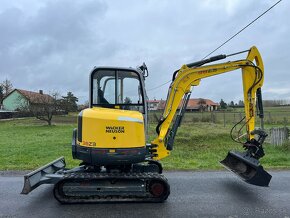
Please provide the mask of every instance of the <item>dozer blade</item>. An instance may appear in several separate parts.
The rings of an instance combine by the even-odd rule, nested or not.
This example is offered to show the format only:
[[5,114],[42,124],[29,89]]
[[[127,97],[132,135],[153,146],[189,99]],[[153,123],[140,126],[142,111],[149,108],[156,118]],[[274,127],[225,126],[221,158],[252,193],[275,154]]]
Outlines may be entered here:
[[55,173],[61,169],[64,169],[65,165],[65,161],[64,157],[61,157],[44,166],[24,176],[24,185],[21,194],[27,194],[36,188],[40,185],[45,184],[54,184],[61,180],[63,176],[63,175],[59,174],[61,175],[55,174]]
[[268,172],[266,172],[260,164],[258,160],[252,157],[248,154],[246,152],[242,153],[237,151],[230,151],[226,157],[225,159],[220,162],[224,167],[234,173],[247,183],[259,186],[269,186],[270,181],[272,177]]

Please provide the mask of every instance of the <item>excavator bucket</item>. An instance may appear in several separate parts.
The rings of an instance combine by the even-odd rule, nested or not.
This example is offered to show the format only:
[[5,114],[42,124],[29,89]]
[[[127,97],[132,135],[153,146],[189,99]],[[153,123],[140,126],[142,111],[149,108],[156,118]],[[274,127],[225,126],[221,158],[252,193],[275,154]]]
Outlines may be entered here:
[[252,157],[248,154],[245,152],[242,153],[237,151],[230,151],[226,157],[225,159],[220,162],[224,167],[234,173],[243,180],[248,183],[251,184],[259,186],[269,186],[270,181],[272,177],[268,172],[266,172],[260,164],[258,160]]
[[39,186],[43,184],[54,184],[58,182],[63,176],[60,174],[55,174],[58,170],[64,169],[65,165],[66,165],[64,157],[61,157],[36,170],[24,176],[24,185],[21,194],[27,194]]

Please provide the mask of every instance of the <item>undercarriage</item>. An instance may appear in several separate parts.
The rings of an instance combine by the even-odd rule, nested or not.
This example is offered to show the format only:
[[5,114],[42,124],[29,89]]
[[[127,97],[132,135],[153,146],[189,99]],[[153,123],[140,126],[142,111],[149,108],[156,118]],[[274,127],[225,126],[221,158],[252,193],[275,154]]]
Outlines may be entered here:
[[94,203],[117,202],[162,202],[167,199],[170,193],[170,187],[165,176],[161,174],[162,170],[161,166],[157,161],[156,163],[151,161],[145,164],[133,164],[130,169],[127,167],[115,167],[111,166],[107,169],[103,167],[101,168],[86,165],[82,165],[72,169],[65,169],[65,161],[63,157],[60,158],[33,172],[25,176],[25,181],[22,194],[27,194],[37,187],[42,184],[55,184],[54,189],[54,196],[59,202],[64,204],[83,203]]

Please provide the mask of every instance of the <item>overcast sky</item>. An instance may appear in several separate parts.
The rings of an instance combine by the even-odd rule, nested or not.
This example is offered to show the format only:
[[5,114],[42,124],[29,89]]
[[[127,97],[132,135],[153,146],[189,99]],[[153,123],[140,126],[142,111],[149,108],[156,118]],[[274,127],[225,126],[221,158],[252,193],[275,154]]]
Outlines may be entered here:
[[[37,91],[42,88],[45,92],[58,91],[63,94],[70,90],[79,98],[81,103],[88,99],[88,76],[94,66],[112,66],[135,67],[145,62],[148,66],[150,75],[146,82],[147,89],[153,88],[171,79],[173,72],[184,64],[201,59],[227,39],[275,3],[278,0],[224,0],[176,1],[154,0],[132,1],[127,0],[117,1],[81,0],[77,1],[67,0],[1,0],[0,9],[0,82],[7,78],[11,81],[15,88]],[[288,67],[290,63],[290,1],[284,0],[251,26],[212,55],[231,53],[249,48],[253,45],[257,46],[263,57],[265,68],[264,99],[290,99],[290,71]],[[202,80],[200,86],[196,87],[192,94],[193,98],[209,98],[218,102],[223,98],[226,102],[242,100],[241,72],[236,71]],[[169,84],[148,92],[150,98],[166,98],[167,91]],[[235,58],[245,57],[245,54]]]

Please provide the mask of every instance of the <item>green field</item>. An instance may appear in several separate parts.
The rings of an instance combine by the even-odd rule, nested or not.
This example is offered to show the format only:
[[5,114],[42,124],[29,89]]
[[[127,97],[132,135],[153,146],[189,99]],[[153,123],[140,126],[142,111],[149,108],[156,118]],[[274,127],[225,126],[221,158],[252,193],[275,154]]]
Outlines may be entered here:
[[[189,112],[184,114],[183,122],[187,123],[202,122],[207,122],[220,124],[227,125],[233,125],[239,121],[244,117],[244,108],[235,108],[233,109],[229,109],[225,111],[202,112]],[[269,127],[286,125],[290,126],[290,106],[285,106],[283,107],[266,107],[264,110],[264,121],[265,125]],[[157,117],[158,119],[161,115],[161,111],[150,111],[149,116],[150,121],[155,122]],[[259,119],[257,119],[257,125],[259,125]]]
[[[71,141],[72,131],[76,126],[76,115],[54,117],[53,121],[54,125],[48,126],[44,123],[33,118],[29,118],[6,121],[0,121],[0,170],[30,170],[41,166],[61,156],[65,156],[68,167],[72,167],[78,165],[79,161],[71,159]],[[230,139],[229,132],[231,125],[224,125],[220,123],[196,122],[185,122],[180,128],[177,134],[174,148],[172,155],[162,161],[165,169],[194,170],[209,170],[222,168],[219,163],[226,155],[228,150],[237,149],[241,150],[241,146]],[[266,155],[261,161],[264,167],[274,169],[290,168],[290,146],[286,145],[279,147],[275,147],[265,143],[265,149]],[[155,125],[154,121],[150,126],[149,132],[150,140],[156,136],[155,129]]]

